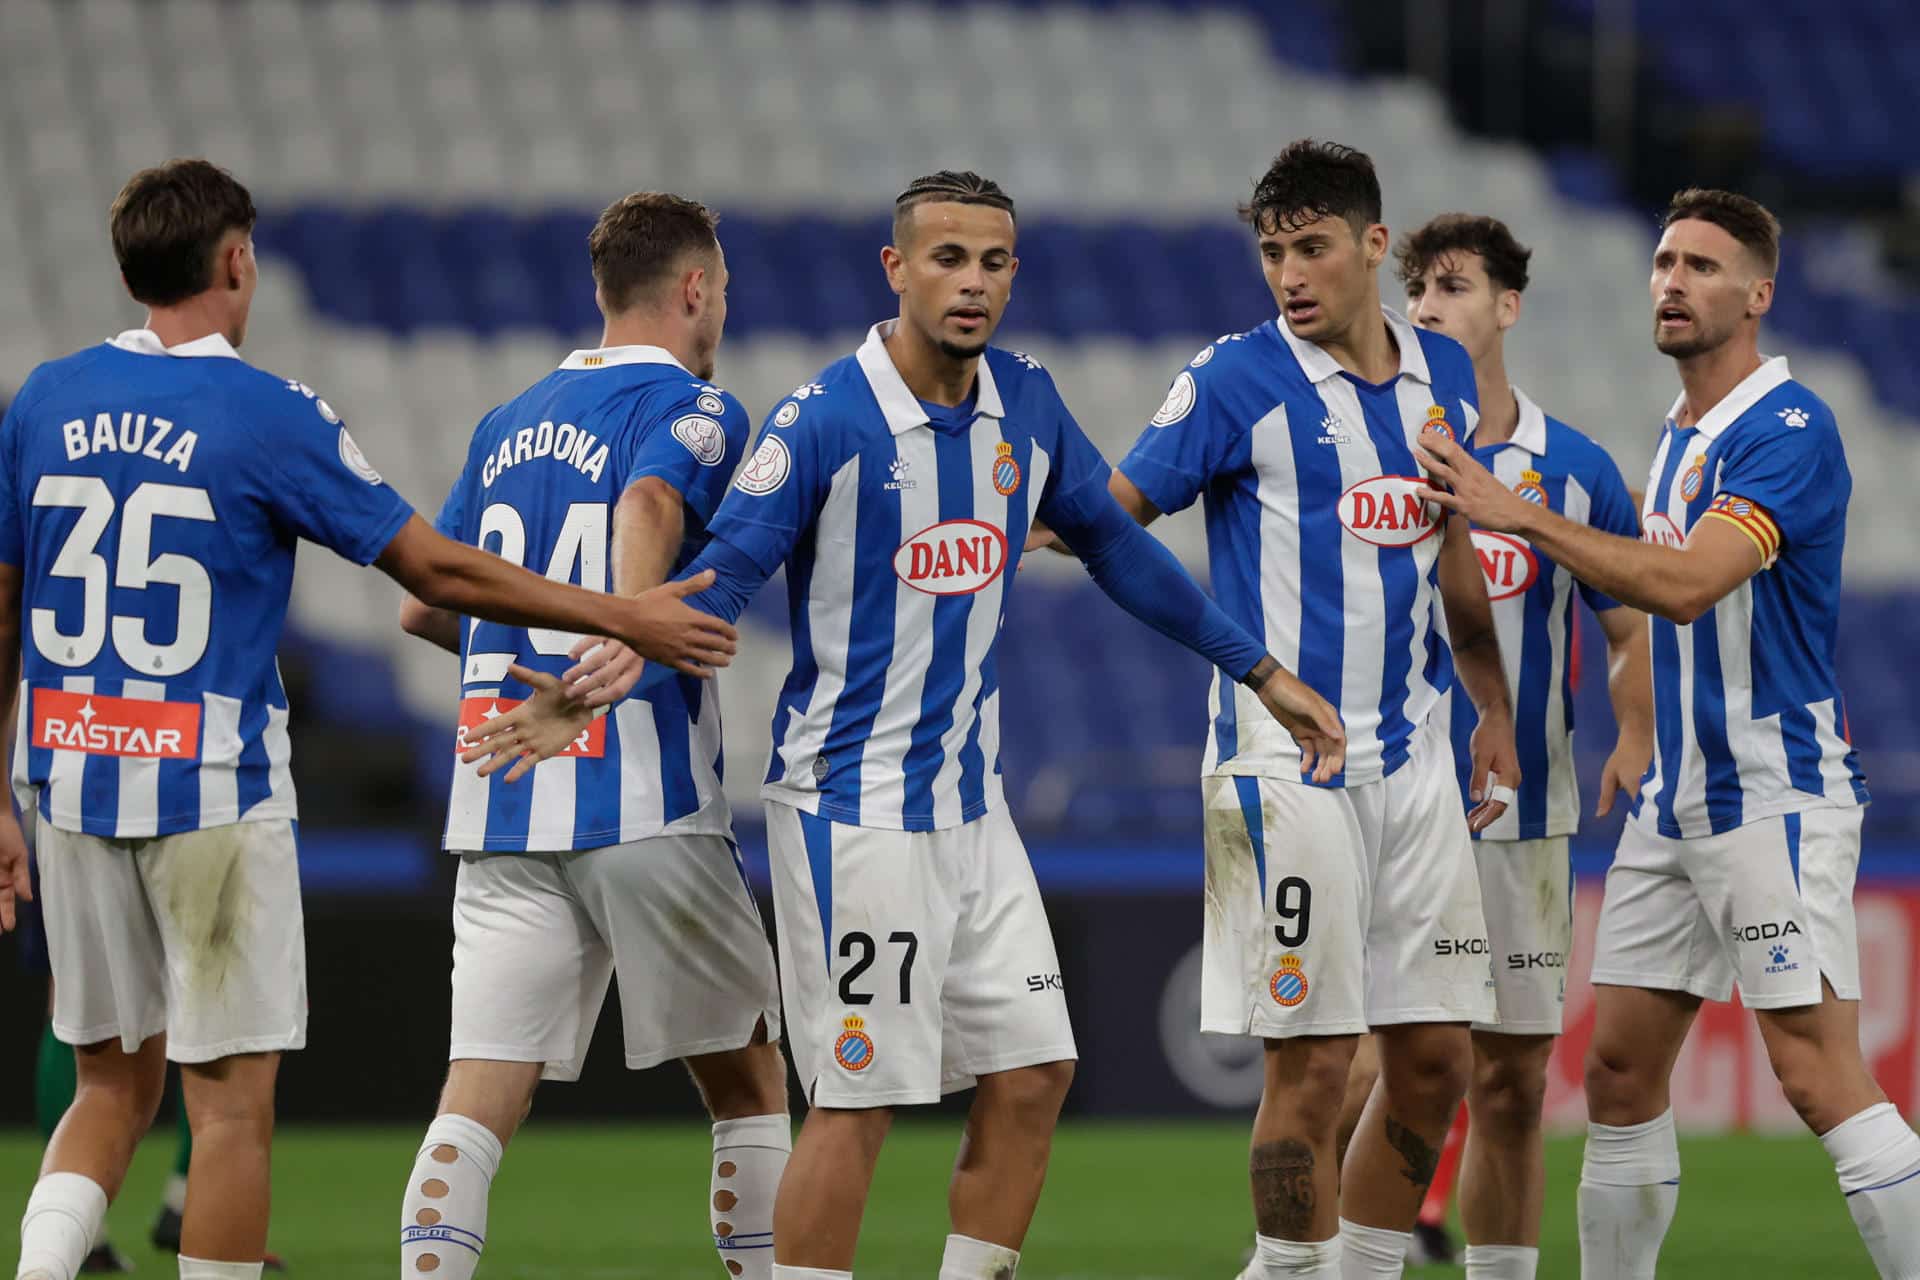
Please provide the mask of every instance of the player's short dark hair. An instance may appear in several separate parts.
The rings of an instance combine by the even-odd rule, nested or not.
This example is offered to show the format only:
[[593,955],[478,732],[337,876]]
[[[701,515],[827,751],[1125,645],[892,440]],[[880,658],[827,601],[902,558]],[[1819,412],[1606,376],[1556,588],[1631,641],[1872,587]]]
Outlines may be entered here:
[[972,171],[943,170],[913,180],[894,202],[893,235],[896,245],[901,238],[912,209],[924,203],[956,203],[981,205],[1002,210],[1018,225],[1014,201],[998,183]]
[[587,238],[593,277],[605,307],[612,313],[621,313],[679,269],[686,256],[717,251],[717,216],[702,203],[668,193],[636,191],[613,202],[602,212]]
[[1709,222],[1723,229],[1758,258],[1769,276],[1777,272],[1780,253],[1781,226],[1775,215],[1756,200],[1734,192],[1705,188],[1687,188],[1675,193],[1659,222],[1662,232],[1676,221],[1694,219]]
[[214,256],[220,240],[229,230],[251,231],[257,215],[249,191],[228,172],[201,158],[172,160],[134,174],[115,197],[109,212],[110,239],[123,279],[134,299],[148,306],[172,306],[207,290],[213,284]]
[[1382,221],[1382,195],[1374,164],[1366,153],[1339,144],[1302,139],[1287,145],[1256,184],[1251,200],[1237,207],[1239,214],[1260,236],[1293,230],[1323,217],[1341,217],[1353,227],[1356,238],[1370,225]]
[[1528,265],[1533,251],[1519,243],[1505,223],[1491,216],[1449,213],[1437,216],[1402,239],[1395,249],[1396,273],[1404,285],[1420,279],[1436,262],[1458,253],[1475,253],[1481,257],[1488,277],[1496,289],[1524,291],[1529,282]]

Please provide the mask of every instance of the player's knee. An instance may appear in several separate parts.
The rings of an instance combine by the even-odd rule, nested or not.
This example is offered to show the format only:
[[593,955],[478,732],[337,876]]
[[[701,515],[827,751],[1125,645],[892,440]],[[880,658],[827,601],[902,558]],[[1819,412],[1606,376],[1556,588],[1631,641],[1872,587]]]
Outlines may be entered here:
[[111,1108],[120,1115],[126,1128],[142,1134],[153,1125],[164,1097],[166,1078],[164,1060],[149,1062],[143,1057],[122,1055],[115,1046],[91,1061],[85,1051],[79,1056],[76,1080],[76,1096],[84,1095],[94,1104]]
[[1781,1036],[1768,1046],[1770,1063],[1787,1102],[1806,1124],[1816,1132],[1823,1132],[1847,1117],[1845,1105],[1836,1108],[1837,1095],[1849,1080],[1849,1073],[1829,1061],[1814,1042]]
[[1051,1124],[1063,1105],[1075,1074],[1075,1061],[1064,1060],[1020,1068],[1003,1073],[996,1092],[1003,1106],[1031,1121]]
[[1523,1052],[1477,1058],[1474,1069],[1471,1097],[1475,1120],[1507,1129],[1525,1129],[1539,1126],[1546,1093],[1547,1052]]
[[1464,1037],[1429,1036],[1408,1039],[1397,1044],[1392,1055],[1383,1054],[1382,1074],[1388,1094],[1396,1107],[1429,1110],[1451,1109],[1465,1095],[1471,1082],[1472,1068],[1471,1050]]
[[1352,1039],[1335,1037],[1274,1042],[1267,1055],[1266,1087],[1270,1104],[1283,1106],[1314,1127],[1334,1128],[1348,1093],[1353,1074],[1354,1055]]
[[1657,1090],[1650,1064],[1643,1062],[1620,1042],[1591,1042],[1583,1061],[1583,1082],[1590,1118],[1593,1122],[1613,1125],[1636,1123],[1649,1117],[1639,1114],[1647,1109],[1647,1101]]

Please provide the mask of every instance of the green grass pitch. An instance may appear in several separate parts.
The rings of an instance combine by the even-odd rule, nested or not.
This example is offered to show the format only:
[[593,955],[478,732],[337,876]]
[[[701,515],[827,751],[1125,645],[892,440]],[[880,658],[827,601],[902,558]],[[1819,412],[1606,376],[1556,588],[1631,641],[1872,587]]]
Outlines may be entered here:
[[[488,1248],[479,1275],[490,1280],[600,1279],[725,1280],[705,1238],[708,1139],[704,1124],[544,1128],[536,1119],[510,1149],[492,1195]],[[1079,1120],[1063,1129],[1021,1269],[1022,1280],[1232,1280],[1250,1238],[1242,1126],[1217,1123],[1130,1124]],[[1662,1253],[1661,1277],[1826,1280],[1873,1275],[1818,1143],[1806,1137],[1684,1140],[1680,1214]],[[396,1275],[399,1193],[420,1134],[416,1129],[297,1129],[282,1132],[276,1147],[273,1247],[289,1259],[293,1275],[318,1280],[389,1280]],[[859,1249],[859,1280],[924,1280],[935,1273],[946,1227],[944,1185],[958,1131],[953,1124],[914,1121],[896,1127],[883,1158]],[[138,1276],[171,1277],[174,1264],[146,1246],[145,1234],[171,1154],[171,1136],[164,1126],[143,1147],[110,1219],[110,1236],[138,1262]],[[1580,1158],[1577,1139],[1552,1142],[1541,1278],[1576,1277],[1574,1194]],[[0,1264],[17,1258],[17,1218],[36,1171],[40,1145],[34,1134],[0,1130]],[[1412,1274],[1439,1280],[1461,1272],[1432,1267]]]

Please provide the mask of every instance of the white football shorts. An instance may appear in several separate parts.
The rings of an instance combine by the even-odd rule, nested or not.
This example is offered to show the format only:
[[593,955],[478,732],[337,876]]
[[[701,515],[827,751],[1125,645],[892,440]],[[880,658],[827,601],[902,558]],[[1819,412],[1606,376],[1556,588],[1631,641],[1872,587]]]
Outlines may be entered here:
[[1496,1017],[1489,948],[1472,848],[1446,734],[1431,721],[1419,733],[1408,761],[1386,778],[1343,789],[1315,787],[1288,779],[1217,775],[1204,779],[1205,841],[1202,1031],[1265,1037],[1360,1034],[1374,1026],[1421,1022],[1491,1022]]
[[42,821],[35,832],[47,938],[55,986],[53,1024],[58,1039],[77,1046],[117,1039],[129,1054],[151,1036],[166,1032],[168,1058],[181,1063],[203,1063],[234,1055],[303,1048],[308,1014],[303,920],[293,823],[282,819],[233,823],[160,837],[117,839],[73,832]]
[[766,806],[789,1046],[805,1093],[814,1105],[853,1109],[928,1103],[972,1085],[980,1075],[1077,1058],[1056,950],[1030,862],[1009,816],[999,808],[960,826],[925,833],[844,825],[776,802]]
[[1720,834],[1696,839],[1671,839],[1630,821],[1623,831],[1605,886],[1592,975],[1593,983],[1690,992],[1708,1000],[1727,1001],[1737,980],[1743,1004],[1758,1009],[1806,1007],[1821,1002],[1823,974],[1841,999],[1860,998],[1858,947],[1852,897],[1861,847],[1862,808],[1819,808],[1762,819]]
[[450,1058],[544,1063],[544,1079],[577,1080],[613,975],[617,971],[626,1066],[637,1071],[670,1060],[746,1047],[763,1018],[769,1041],[780,1035],[780,1008],[772,954],[735,845],[723,836],[661,835],[591,850],[556,852],[462,852],[455,893]]
[[1475,1030],[1521,1035],[1558,1035],[1562,1031],[1566,976],[1572,944],[1572,880],[1567,836],[1526,840],[1473,842],[1493,968],[1497,1021],[1475,1024]]

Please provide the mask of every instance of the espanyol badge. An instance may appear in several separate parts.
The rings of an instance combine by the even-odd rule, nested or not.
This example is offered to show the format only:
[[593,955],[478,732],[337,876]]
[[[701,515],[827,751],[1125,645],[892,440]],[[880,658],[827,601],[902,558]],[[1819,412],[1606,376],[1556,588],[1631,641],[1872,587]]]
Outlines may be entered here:
[[864,1019],[857,1015],[850,1014],[843,1021],[843,1030],[834,1045],[833,1055],[838,1065],[851,1072],[857,1072],[867,1069],[872,1063],[875,1051],[874,1042],[864,1030]]
[[1443,405],[1433,404],[1427,409],[1427,420],[1422,430],[1440,435],[1451,442],[1456,440],[1456,435],[1452,426],[1446,419],[1446,411]]
[[1527,501],[1544,507],[1548,505],[1547,496],[1542,484],[1543,476],[1538,470],[1527,469],[1522,471],[1519,482],[1513,487],[1516,495]]
[[1003,441],[996,444],[996,457],[991,470],[991,481],[996,492],[1003,496],[1009,496],[1018,489],[1021,478],[1021,469],[1012,456],[1013,448],[1011,443]]
[[1270,994],[1277,1003],[1288,1008],[1297,1006],[1305,1000],[1308,990],[1308,983],[1304,973],[1303,962],[1297,954],[1289,953],[1282,956],[1278,966],[1270,981]]

